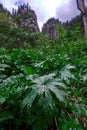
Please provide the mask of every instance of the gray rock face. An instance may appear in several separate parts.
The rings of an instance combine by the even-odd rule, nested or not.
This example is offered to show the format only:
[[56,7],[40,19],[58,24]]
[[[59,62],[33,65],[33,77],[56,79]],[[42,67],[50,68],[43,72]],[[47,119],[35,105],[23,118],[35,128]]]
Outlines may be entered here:
[[25,5],[25,4],[18,7],[18,12],[17,10],[16,14],[13,15],[18,16],[17,18],[17,22],[19,27],[24,27],[28,29],[33,33],[38,32],[40,31],[37,21],[37,17],[34,11],[34,10],[31,9],[28,5],[29,4]]
[[57,25],[59,21],[54,18],[49,19],[45,24],[44,24],[42,28],[42,32],[46,35],[48,35],[49,39],[54,40],[56,40],[56,35],[57,35],[56,31]]

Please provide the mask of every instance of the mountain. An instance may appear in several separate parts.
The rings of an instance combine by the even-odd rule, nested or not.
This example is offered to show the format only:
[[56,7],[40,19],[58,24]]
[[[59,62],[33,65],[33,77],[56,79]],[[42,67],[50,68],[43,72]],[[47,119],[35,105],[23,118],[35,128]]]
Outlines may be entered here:
[[56,40],[56,34],[57,36],[56,31],[57,25],[59,22],[59,20],[54,18],[51,18],[49,19],[48,20],[43,26],[42,29],[43,34],[47,35],[49,38],[49,39],[54,40]]
[[[39,32],[40,32],[39,25],[38,27],[37,17],[35,11],[31,9],[31,7],[27,4],[25,4],[19,5],[17,10],[13,9],[12,11],[12,15],[7,9],[4,8],[2,4],[0,4],[0,28],[1,30],[1,25],[5,25],[10,27],[12,28],[14,27],[23,29],[23,30],[31,33],[32,34]],[[84,33],[84,29],[83,25],[82,16],[81,15],[74,18],[69,22],[63,23],[61,24],[59,20],[54,18],[52,18],[48,19],[46,23],[43,25],[42,29],[42,33],[48,36],[49,39],[53,40],[57,40],[58,38],[57,34],[61,32],[57,30],[57,28],[59,23],[64,27],[67,32],[68,36],[67,34],[68,39],[71,39],[72,35],[74,35],[74,39],[76,40],[78,35],[79,35],[79,37],[83,35]]]
[[24,28],[28,28],[26,29],[31,31],[29,32],[36,33],[34,32],[39,32],[40,31],[37,21],[37,17],[35,11],[31,9],[29,5],[27,4],[28,5],[24,4],[19,6],[17,11],[13,9],[12,13],[13,19],[14,17],[16,24],[17,22],[18,27]]
[[27,30],[31,30],[29,31],[33,33],[37,32],[41,32],[40,31],[37,21],[37,17],[35,11],[31,9],[29,5],[27,4],[28,5],[24,4],[19,6],[18,9],[18,10],[13,9],[12,11],[12,15],[7,9],[4,8],[2,4],[0,4],[0,24],[3,25],[9,26],[11,27],[15,27],[26,28]]

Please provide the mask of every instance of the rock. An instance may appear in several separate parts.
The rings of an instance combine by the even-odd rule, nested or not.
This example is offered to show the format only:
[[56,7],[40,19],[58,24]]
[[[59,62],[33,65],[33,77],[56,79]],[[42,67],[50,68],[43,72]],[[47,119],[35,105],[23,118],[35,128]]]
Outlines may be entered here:
[[16,13],[14,9],[13,12],[16,14],[13,14],[17,22],[18,26],[24,28],[22,27],[29,29],[32,33],[39,32],[40,31],[37,21],[37,17],[34,10],[31,9],[28,5],[27,3],[27,5],[23,4],[24,5],[20,5],[18,8],[17,12]]
[[50,18],[43,26],[42,29],[43,34],[48,35],[49,39],[54,40],[56,40],[56,35],[57,35],[56,31],[57,25],[59,21],[54,18]]

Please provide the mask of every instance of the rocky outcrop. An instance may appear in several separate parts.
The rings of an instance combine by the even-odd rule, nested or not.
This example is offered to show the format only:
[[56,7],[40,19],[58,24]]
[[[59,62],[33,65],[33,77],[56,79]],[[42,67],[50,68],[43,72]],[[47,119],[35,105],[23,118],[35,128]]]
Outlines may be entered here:
[[39,29],[39,27],[37,21],[37,17],[34,11],[34,9],[33,11],[27,3],[27,5],[23,4],[24,5],[20,5],[18,8],[17,13],[14,9],[13,11],[13,15],[15,19],[17,22],[18,26],[23,28],[23,27],[28,29],[33,33],[41,31]]
[[56,40],[56,35],[57,35],[56,31],[57,25],[59,21],[54,18],[49,19],[45,24],[44,24],[42,28],[42,32],[50,38],[48,39],[55,40]]

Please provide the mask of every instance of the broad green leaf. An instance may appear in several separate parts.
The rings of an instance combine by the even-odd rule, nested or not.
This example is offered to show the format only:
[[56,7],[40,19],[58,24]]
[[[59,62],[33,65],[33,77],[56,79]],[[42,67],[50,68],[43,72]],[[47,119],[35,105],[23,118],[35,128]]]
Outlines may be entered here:
[[31,66],[23,66],[23,70],[25,74],[30,75],[37,73],[36,72],[36,70]]
[[30,75],[30,81],[31,79],[33,83],[35,83],[32,87],[33,91],[36,91],[38,93],[36,94],[42,95],[48,91],[52,91],[56,97],[59,101],[63,101],[65,94],[64,89],[65,91],[65,87],[66,88],[64,83],[60,82],[62,81],[60,80],[56,78],[57,79],[54,78],[55,74],[51,74],[47,75],[41,76],[34,78],[36,77],[31,77]]
[[0,104],[3,104],[6,100],[6,98],[0,95]]
[[60,77],[61,79],[67,81],[65,82],[69,84],[71,79],[75,79],[74,80],[76,79],[74,75],[74,74],[71,73],[71,69],[75,69],[75,66],[67,65],[63,67],[59,73],[60,73]]
[[64,98],[66,94],[65,95],[65,91],[64,93],[61,89],[57,89],[57,87],[50,87],[50,89],[49,87],[50,91],[54,92],[53,93],[60,102],[64,101],[65,98]]
[[1,112],[0,110],[0,123],[4,123],[2,122],[4,121],[12,119],[11,120],[14,118],[12,114],[9,112]]
[[23,100],[21,105],[22,109],[23,110],[25,106],[28,106],[29,109],[32,105],[32,104],[34,101],[37,95],[36,91],[33,90],[28,93],[28,94]]

